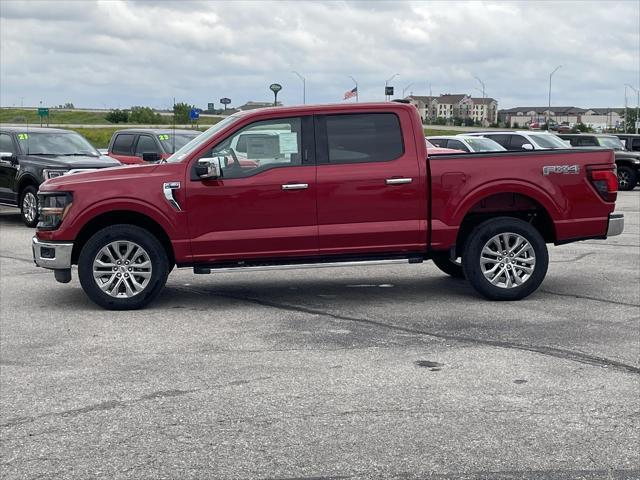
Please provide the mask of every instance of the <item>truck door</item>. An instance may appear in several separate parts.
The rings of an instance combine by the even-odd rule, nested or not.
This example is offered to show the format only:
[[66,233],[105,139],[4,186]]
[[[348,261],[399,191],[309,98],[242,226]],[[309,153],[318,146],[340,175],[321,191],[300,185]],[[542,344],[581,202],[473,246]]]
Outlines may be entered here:
[[[18,163],[7,159],[0,159],[0,202],[4,202],[12,204],[16,202],[15,181],[17,173]],[[12,153],[13,155],[17,155],[17,149],[10,134],[4,133],[0,133],[0,152],[5,153]]]
[[136,143],[136,139],[137,135],[134,133],[118,133],[110,146],[110,150],[107,154],[110,156],[125,164],[133,164],[142,163],[142,159],[135,156],[134,150],[134,146]]
[[[318,238],[316,208],[316,171],[313,138],[313,118],[309,116],[272,119],[251,123],[220,142],[199,157],[224,157],[223,177],[215,180],[202,180],[191,174],[187,190],[187,213],[194,261],[208,263],[254,258],[276,258],[292,256],[316,256],[318,248]],[[196,166],[192,161],[191,170]]]
[[321,254],[424,251],[426,243],[426,191],[420,171],[419,162],[426,162],[425,158],[418,159],[410,115],[404,112],[394,113],[389,112],[321,115],[316,117],[316,155],[317,161],[319,246]]

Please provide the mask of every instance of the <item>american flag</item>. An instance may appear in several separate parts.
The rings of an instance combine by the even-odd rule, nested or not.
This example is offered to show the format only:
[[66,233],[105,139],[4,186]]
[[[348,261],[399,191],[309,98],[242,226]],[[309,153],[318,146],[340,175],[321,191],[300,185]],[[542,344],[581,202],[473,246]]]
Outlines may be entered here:
[[354,87],[354,88],[346,92],[345,92],[343,100],[346,100],[355,96],[357,96],[357,87]]

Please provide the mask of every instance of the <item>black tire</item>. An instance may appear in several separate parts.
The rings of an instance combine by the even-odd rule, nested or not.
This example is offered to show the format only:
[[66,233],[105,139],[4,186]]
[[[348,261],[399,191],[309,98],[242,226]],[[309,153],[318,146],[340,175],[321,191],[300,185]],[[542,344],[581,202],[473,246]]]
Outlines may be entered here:
[[[22,221],[27,227],[35,227],[39,221],[38,206],[37,187],[32,185],[28,185],[20,192],[19,203]],[[35,201],[35,205],[33,207],[31,203]],[[34,207],[35,211],[32,211]]]
[[434,252],[431,254],[431,258],[436,266],[443,272],[455,278],[466,278],[463,270],[462,264],[455,261],[451,260],[449,252]]
[[620,166],[617,168],[618,182],[618,189],[622,191],[626,191],[633,190],[637,184],[637,172],[633,168],[626,166]]
[[[117,224],[103,229],[94,234],[82,248],[78,262],[78,275],[82,288],[91,300],[101,307],[111,310],[130,310],[143,308],[156,298],[165,285],[169,270],[169,264],[166,251],[156,237],[148,231],[138,226],[126,224]],[[132,243],[141,248],[148,258],[151,265],[151,271],[147,284],[137,292],[130,296],[112,296],[101,289],[93,275],[93,265],[99,253],[114,241]],[[120,284],[119,279],[111,277],[113,281],[104,282],[110,284],[117,283],[115,294],[126,286]],[[126,272],[126,268],[136,267],[135,260],[137,256],[133,256],[130,267],[121,266]],[[104,273],[107,277],[110,273],[110,268]],[[120,273],[120,275],[129,277],[129,273]],[[136,278],[144,284],[145,279]],[[114,269],[122,268],[114,265]],[[136,277],[132,272],[131,277]]]
[[[528,223],[519,219],[510,217],[496,217],[477,226],[471,233],[467,240],[462,257],[463,268],[467,278],[475,290],[487,299],[503,301],[519,300],[526,297],[535,291],[540,285],[545,277],[548,266],[548,251],[544,240],[538,231]],[[504,257],[496,257],[496,262],[486,262],[487,269],[495,268],[499,273],[497,280],[504,277],[504,287],[492,284],[482,271],[481,261],[483,248],[499,234],[516,234],[530,244],[531,249],[523,249],[519,261],[517,255],[521,248],[514,248],[514,255],[508,254]],[[516,275],[524,283],[510,287],[507,278],[511,281]],[[525,270],[534,260],[532,271],[527,274]],[[498,258],[506,259],[499,263]],[[511,263],[515,260],[521,263]],[[523,281],[521,276],[527,276]],[[504,264],[504,268],[499,267]]]

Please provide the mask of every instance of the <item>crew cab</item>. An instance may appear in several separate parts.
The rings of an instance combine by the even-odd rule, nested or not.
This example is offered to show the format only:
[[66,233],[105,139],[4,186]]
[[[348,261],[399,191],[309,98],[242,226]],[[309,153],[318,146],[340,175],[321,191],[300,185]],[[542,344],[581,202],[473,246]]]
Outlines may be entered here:
[[16,207],[20,208],[22,221],[29,227],[35,227],[38,222],[38,200],[37,193],[39,185],[46,180],[67,174],[121,165],[116,160],[101,155],[84,137],[73,131],[51,128],[29,127],[9,127],[1,126],[0,131],[0,204]]
[[[420,263],[431,258],[443,272],[467,279],[477,292],[491,300],[518,300],[534,292],[545,278],[548,264],[547,243],[560,244],[587,239],[603,239],[622,232],[624,217],[614,212],[617,189],[612,150],[550,150],[527,152],[463,153],[429,156],[418,111],[411,105],[390,102],[366,104],[278,107],[236,113],[210,128],[162,162],[61,177],[46,181],[40,188],[42,218],[31,244],[36,265],[54,270],[57,281],[71,282],[71,266],[77,264],[81,287],[96,304],[109,309],[140,309],[159,295],[173,266],[192,268],[197,274],[270,268],[301,268],[393,262]],[[242,162],[234,148],[239,136],[267,131],[278,135],[248,136]]]
[[156,161],[167,158],[202,132],[194,130],[157,129],[143,128],[141,129],[125,129],[114,132],[110,140],[107,151],[109,155],[124,164],[140,164],[146,161]]
[[633,190],[637,184],[640,176],[640,153],[636,152],[627,151],[620,138],[614,135],[604,134],[562,134],[560,138],[569,141],[572,146],[579,148],[590,148],[599,147],[613,149],[615,153],[615,161],[617,166],[618,188],[625,191]]

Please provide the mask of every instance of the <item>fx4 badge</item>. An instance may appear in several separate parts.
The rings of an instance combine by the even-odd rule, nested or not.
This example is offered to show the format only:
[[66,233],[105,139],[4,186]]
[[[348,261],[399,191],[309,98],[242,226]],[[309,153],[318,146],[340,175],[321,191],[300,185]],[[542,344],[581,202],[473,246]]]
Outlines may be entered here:
[[580,165],[553,165],[551,166],[543,166],[542,170],[544,176],[552,174],[579,174],[580,170]]

